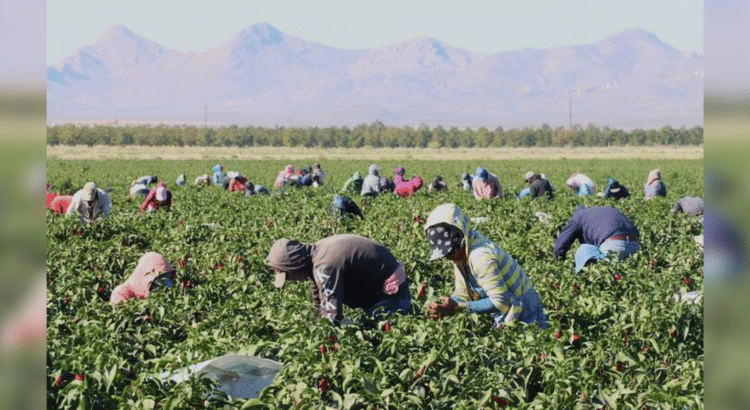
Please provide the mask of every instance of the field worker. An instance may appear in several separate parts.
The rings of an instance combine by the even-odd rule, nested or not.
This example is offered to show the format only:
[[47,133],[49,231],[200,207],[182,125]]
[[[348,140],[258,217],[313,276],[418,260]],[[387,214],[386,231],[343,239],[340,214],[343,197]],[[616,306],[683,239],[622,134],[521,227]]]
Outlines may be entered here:
[[552,187],[547,179],[542,177],[542,175],[534,173],[533,171],[528,171],[525,175],[525,182],[529,184],[529,194],[531,198],[535,198],[540,197],[544,195],[550,200],[554,198],[554,193]]
[[350,197],[343,195],[338,195],[334,197],[334,198],[329,208],[329,212],[334,216],[341,218],[348,216],[354,217],[359,215],[360,219],[365,219],[359,207],[354,202]]
[[462,311],[492,315],[494,326],[498,327],[502,324],[517,320],[527,323],[538,322],[541,328],[547,328],[547,320],[538,294],[526,273],[507,252],[475,230],[468,229],[469,218],[456,204],[443,204],[434,209],[428,217],[425,227],[425,231],[430,250],[430,261],[445,257],[454,264],[455,290],[450,298],[444,297],[441,305],[434,302],[428,305],[427,312],[428,318],[439,319]]
[[448,190],[448,187],[443,180],[443,179],[442,175],[437,175],[435,179],[429,184],[428,185],[428,192],[447,190]]
[[230,182],[229,189],[232,192],[244,192],[245,190],[245,183],[249,181],[247,179],[246,177],[242,175],[235,176],[237,177],[232,178]]
[[166,185],[163,181],[158,183],[156,187],[152,190],[141,205],[140,207],[141,213],[145,213],[147,211],[152,212],[162,208],[168,212],[171,210],[172,200],[172,193],[167,189]]
[[621,184],[614,178],[608,178],[608,184],[603,193],[604,198],[622,199],[630,197],[630,195],[626,187]]
[[245,182],[245,196],[264,195],[270,195],[270,193],[265,186],[261,185],[256,185],[249,181]]
[[370,164],[367,177],[365,177],[360,194],[360,196],[376,196],[380,194],[381,188],[381,179],[379,175],[380,169],[377,164]]
[[405,180],[401,182],[396,184],[394,191],[395,194],[401,197],[406,197],[413,196],[423,185],[423,179],[418,175],[413,177],[409,180]]
[[322,171],[320,163],[316,163],[313,165],[312,174],[312,181],[313,181],[312,185],[315,187],[321,186],[325,184],[325,173]]
[[186,174],[180,174],[176,180],[176,185],[179,186],[185,186],[186,184]]
[[113,290],[110,297],[110,304],[114,305],[119,302],[126,301],[132,298],[141,299],[145,298],[149,295],[151,291],[160,287],[172,287],[176,278],[176,273],[174,267],[169,263],[165,257],[158,253],[154,252],[148,252],[140,258],[134,271],[128,279]]
[[468,191],[473,189],[473,180],[474,176],[468,173],[464,173],[461,175],[461,179],[462,187],[463,189]]
[[103,190],[98,188],[97,184],[93,182],[89,182],[84,185],[83,189],[79,190],[74,194],[70,204],[67,209],[66,215],[71,215],[78,214],[82,223],[89,223],[101,217],[106,217],[110,211],[110,202],[109,195]]
[[137,196],[141,196],[145,197],[149,194],[150,190],[147,185],[142,183],[138,180],[134,180],[131,184],[129,191],[129,196],[131,199]]
[[312,177],[312,167],[308,166],[298,172],[296,180],[296,186],[301,187],[312,186],[313,182]]
[[354,196],[361,193],[364,180],[360,175],[359,172],[354,172],[351,178],[347,180],[344,184],[342,188],[342,193]]
[[644,192],[645,190],[644,199],[649,200],[657,196],[665,197],[667,194],[666,185],[662,182],[660,169],[657,168],[651,171],[648,176],[646,184],[644,186]]
[[405,172],[405,168],[400,166],[397,166],[394,170],[394,184],[398,185],[397,184],[404,181],[406,179],[404,178]]
[[568,251],[577,238],[581,244],[576,252],[575,259],[576,272],[580,272],[586,264],[592,261],[603,259],[608,252],[618,252],[619,261],[625,259],[639,250],[639,231],[629,219],[618,210],[611,207],[593,207],[587,208],[578,204],[571,218],[558,236],[554,245],[553,252],[555,260],[564,260]]
[[335,326],[343,319],[342,310],[343,305],[353,308],[363,309],[367,315],[380,319],[378,312],[408,314],[411,307],[411,295],[409,289],[409,281],[404,272],[403,264],[394,257],[386,247],[362,236],[347,234],[329,236],[314,243],[304,243],[284,238],[277,240],[271,248],[266,261],[276,272],[275,286],[280,289],[286,281],[295,281],[310,280],[313,307],[317,309],[321,318],[328,318]]
[[571,177],[566,181],[566,185],[580,196],[589,195],[593,195],[595,187],[594,182],[590,178],[583,174],[574,171],[571,175]]
[[58,215],[64,215],[66,212],[71,202],[72,202],[73,196],[65,195],[58,195],[49,204],[48,208],[54,211]]
[[199,186],[210,186],[211,184],[211,178],[208,174],[204,174],[195,178],[194,183],[194,185]]
[[381,193],[392,192],[395,190],[395,184],[390,178],[386,177],[382,177],[380,180],[380,191]]
[[224,167],[218,164],[213,167],[212,183],[216,185],[220,185],[224,176]]
[[278,175],[274,184],[275,187],[278,188],[289,183],[291,178],[295,173],[293,165],[289,164],[285,168],[284,170],[280,171]]
[[158,181],[158,177],[157,176],[153,176],[147,175],[148,176],[143,176],[137,179],[136,182],[148,186],[148,185],[156,183]]
[[472,182],[473,192],[475,199],[479,200],[484,199],[501,198],[503,194],[502,187],[497,176],[494,174],[489,172],[481,166],[476,169],[476,174]]
[[676,202],[671,211],[673,213],[682,212],[686,214],[697,216],[703,213],[703,208],[704,206],[703,199],[701,198],[690,196],[685,196]]

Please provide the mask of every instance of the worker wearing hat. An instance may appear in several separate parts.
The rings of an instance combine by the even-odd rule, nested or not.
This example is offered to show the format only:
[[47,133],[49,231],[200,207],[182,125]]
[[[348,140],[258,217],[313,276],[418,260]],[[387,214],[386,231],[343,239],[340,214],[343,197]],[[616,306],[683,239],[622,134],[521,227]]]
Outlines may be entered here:
[[544,195],[550,200],[554,198],[554,194],[553,189],[549,181],[540,174],[537,174],[532,171],[528,171],[525,175],[525,180],[529,185],[529,194],[531,198],[535,198],[540,197]]
[[478,232],[469,228],[469,218],[456,204],[443,204],[434,209],[430,214],[425,226],[425,232],[430,246],[430,260],[445,258],[451,261],[454,266],[455,290],[450,298],[444,297],[442,303],[438,304],[434,302],[428,305],[427,313],[430,318],[439,319],[464,311],[481,314],[490,314],[493,318],[493,325],[497,326],[517,320],[527,323],[538,322],[541,328],[547,328],[547,320],[538,294],[526,273],[508,253]]
[[110,211],[110,202],[109,195],[103,190],[98,188],[96,182],[87,182],[83,188],[75,193],[66,211],[66,215],[71,215],[78,214],[82,223],[89,223],[101,217],[106,217]]
[[473,193],[476,200],[498,198],[503,196],[502,187],[496,174],[494,174],[489,172],[481,166],[476,169],[476,174],[472,181]]
[[270,249],[266,261],[276,272],[274,285],[278,288],[283,287],[286,281],[295,281],[310,280],[313,306],[319,311],[319,316],[330,320],[334,325],[343,320],[342,309],[343,305],[364,310],[366,314],[379,318],[379,311],[409,313],[411,306],[411,295],[409,289],[409,282],[404,272],[403,264],[396,259],[386,247],[362,236],[347,234],[329,236],[314,243],[305,243],[284,238],[277,240]]

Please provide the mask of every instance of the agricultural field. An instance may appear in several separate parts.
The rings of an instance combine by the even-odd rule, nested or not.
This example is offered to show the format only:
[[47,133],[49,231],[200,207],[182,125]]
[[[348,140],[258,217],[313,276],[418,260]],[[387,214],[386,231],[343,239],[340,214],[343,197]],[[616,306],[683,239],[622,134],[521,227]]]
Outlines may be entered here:
[[[399,164],[428,182],[440,173],[450,185],[449,192],[427,193],[425,187],[410,199],[387,195],[362,201],[364,220],[337,219],[328,214],[328,204],[354,170],[366,175],[369,160],[321,160],[327,184],[319,188],[290,189],[282,193],[272,187],[276,175],[290,160],[69,160],[50,158],[46,166],[49,183],[70,195],[90,179],[113,192],[111,217],[83,227],[77,219],[47,214],[48,301],[47,306],[47,408],[272,408],[455,409],[499,408],[544,409],[653,408],[703,409],[703,306],[674,301],[673,294],[702,289],[703,256],[693,237],[702,233],[701,218],[668,214],[675,201],[685,195],[703,196],[703,160],[545,160],[539,159],[470,161],[408,160],[378,162],[385,177]],[[403,263],[411,282],[412,314],[376,322],[362,316],[362,311],[346,309],[345,316],[357,324],[336,327],[315,319],[307,283],[290,283],[280,290],[273,287],[273,271],[263,262],[274,240],[285,237],[311,242],[337,233],[356,233],[386,245]],[[540,295],[551,326],[546,330],[520,323],[500,329],[491,326],[491,317],[463,314],[440,321],[428,320],[423,313],[426,303],[452,294],[453,270],[448,260],[431,261],[423,229],[429,211],[446,201],[458,204],[472,217],[487,217],[474,227],[507,251],[527,272]],[[641,231],[641,250],[626,262],[593,264],[576,276],[572,257],[576,244],[565,261],[552,261],[554,239],[577,205],[611,205],[623,211]],[[231,353],[254,355],[284,363],[274,382],[255,399],[235,399],[213,392],[209,380],[193,379],[179,384],[159,382],[160,373]],[[161,252],[178,270],[178,285],[111,308],[108,302],[111,291],[131,274],[139,257],[149,251]],[[271,188],[272,196],[247,197],[217,188],[175,187],[174,179],[185,172],[189,183],[199,174],[209,173],[216,162],[247,175],[250,181]],[[139,214],[138,203],[127,200],[130,181],[149,173],[165,180],[175,196],[171,213]],[[613,175],[634,195],[618,203],[595,196],[578,198],[563,185],[574,169],[588,174],[601,190]],[[461,172],[472,172],[479,164],[499,176],[507,198],[480,202],[457,186]],[[555,200],[515,200],[527,170],[545,173],[557,190]],[[642,196],[647,173],[660,166],[669,196],[644,203]],[[551,214],[550,226],[538,222],[535,211]],[[299,168],[318,159],[292,162]]]

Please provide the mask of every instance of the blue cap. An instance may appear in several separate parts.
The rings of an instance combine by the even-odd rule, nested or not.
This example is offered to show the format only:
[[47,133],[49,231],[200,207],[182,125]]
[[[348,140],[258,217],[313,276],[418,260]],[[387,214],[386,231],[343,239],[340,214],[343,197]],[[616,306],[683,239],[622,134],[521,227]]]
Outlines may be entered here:
[[575,269],[578,274],[586,265],[586,263],[593,259],[600,260],[605,259],[605,254],[600,251],[596,246],[589,244],[580,245],[575,254]]
[[480,181],[485,181],[488,177],[488,171],[482,167],[481,166],[476,168],[476,178]]

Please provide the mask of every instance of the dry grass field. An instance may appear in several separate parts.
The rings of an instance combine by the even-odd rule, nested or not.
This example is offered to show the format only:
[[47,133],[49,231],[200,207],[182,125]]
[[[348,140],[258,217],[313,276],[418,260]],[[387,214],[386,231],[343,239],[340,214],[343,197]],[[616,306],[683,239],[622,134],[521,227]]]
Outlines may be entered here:
[[393,160],[408,159],[433,160],[528,159],[559,159],[563,158],[588,159],[703,159],[703,146],[602,147],[558,148],[460,148],[453,149],[409,148],[363,148],[359,149],[339,148],[325,149],[321,148],[255,147],[242,148],[230,147],[159,147],[137,146],[47,146],[47,157],[59,159],[163,159],[167,160],[220,159],[258,160],[269,159],[310,160],[339,159],[378,160],[389,159]]

